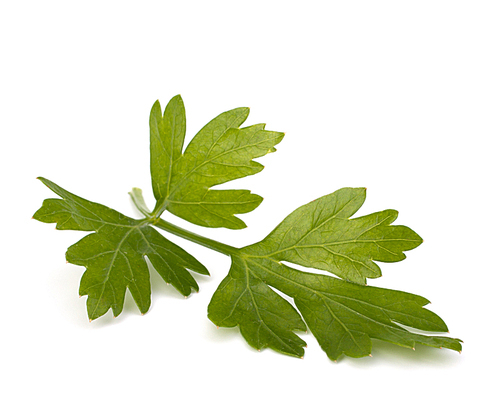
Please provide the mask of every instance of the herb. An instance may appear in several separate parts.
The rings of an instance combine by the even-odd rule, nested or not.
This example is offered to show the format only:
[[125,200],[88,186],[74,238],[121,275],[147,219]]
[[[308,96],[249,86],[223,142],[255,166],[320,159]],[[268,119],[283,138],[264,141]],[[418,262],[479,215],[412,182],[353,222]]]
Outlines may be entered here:
[[[397,211],[387,210],[351,219],[365,201],[365,188],[344,188],[296,209],[261,242],[239,249],[190,232],[159,218],[165,210],[193,223],[207,227],[244,228],[246,224],[235,215],[253,211],[263,199],[247,190],[212,190],[213,186],[260,172],[264,167],[253,160],[274,151],[284,134],[265,130],[263,124],[240,128],[250,112],[247,108],[239,108],[220,114],[198,132],[183,152],[186,127],[184,104],[179,95],[171,100],[162,115],[159,101],[153,105],[150,118],[151,176],[156,205],[152,211],[146,206],[140,189],[134,188],[130,194],[134,203],[145,218],[138,220],[130,218],[112,209],[76,196],[44,178],[38,178],[62,199],[46,199],[34,216],[39,221],[57,224],[56,229],[93,231],[67,250],[67,262],[87,267],[80,284],[80,295],[86,295],[89,320],[97,319],[111,309],[115,317],[121,313],[127,286],[142,314],[150,308],[151,288],[146,256],[164,280],[186,296],[199,288],[189,270],[208,275],[207,269],[191,255],[165,238],[155,228],[161,229],[230,256],[232,263],[228,275],[218,287],[208,307],[208,316],[217,326],[238,327],[248,343],[259,350],[268,347],[285,354],[302,357],[305,343],[295,332],[310,329],[330,359],[335,360],[343,354],[353,357],[370,355],[372,337],[413,349],[416,343],[460,351],[462,340],[410,331],[447,332],[446,324],[437,315],[423,307],[429,303],[425,298],[400,291],[366,286],[366,279],[381,277],[381,270],[375,262],[395,262],[405,259],[404,251],[416,248],[423,240],[408,227],[392,224],[397,218]],[[325,271],[336,276],[304,272],[283,263],[284,262]],[[274,289],[294,299],[294,306]]]
[[101,316],[111,308],[115,317],[120,314],[123,308],[125,292],[128,287],[141,313],[147,312],[150,306],[151,291],[148,268],[144,256],[148,257],[154,267],[166,282],[171,284],[180,292],[186,296],[190,294],[192,288],[198,290],[197,283],[186,269],[208,275],[206,268],[188,253],[165,238],[151,226],[151,220],[135,220],[105,206],[81,198],[63,189],[47,179],[39,178],[42,182],[63,199],[46,199],[42,207],[35,213],[34,218],[43,222],[57,222],[56,228],[62,230],[96,231],[70,247],[66,254],[67,261],[87,268],[82,278],[79,291],[81,296],[88,295],[87,304],[88,315],[91,321]]
[[[411,348],[417,343],[461,351],[460,340],[413,334],[396,323],[426,331],[447,332],[447,326],[438,316],[422,307],[430,302],[422,297],[394,290],[375,288],[347,282],[365,283],[366,277],[380,277],[380,269],[372,260],[390,262],[405,259],[403,251],[417,247],[422,241],[418,235],[407,227],[390,225],[396,218],[397,212],[389,210],[349,220],[364,202],[365,189],[344,188],[301,207],[291,214],[261,242],[241,249],[232,255],[232,266],[227,276],[216,291],[208,308],[210,319],[219,326],[239,326],[248,343],[258,349],[269,347],[287,354],[302,357],[305,344],[292,330],[305,330],[307,325],[329,357],[334,361],[342,354],[354,357],[370,355],[372,337]],[[283,264],[282,260],[331,272],[347,281],[325,275],[306,273]],[[272,290],[269,285],[292,298],[303,319],[292,306]]]
[[239,108],[225,112],[215,118],[200,130],[182,153],[186,126],[184,106],[180,96],[176,96],[168,104],[162,117],[159,101],[153,105],[150,118],[151,140],[151,172],[154,195],[157,201],[153,215],[158,218],[165,209],[178,216],[195,224],[208,227],[223,227],[233,229],[246,228],[244,222],[233,215],[253,211],[262,201],[262,197],[245,190],[211,190],[213,186],[260,172],[264,166],[252,160],[275,150],[274,146],[282,140],[284,134],[264,130],[265,124],[259,124],[240,129],[239,127],[249,115],[249,108]]

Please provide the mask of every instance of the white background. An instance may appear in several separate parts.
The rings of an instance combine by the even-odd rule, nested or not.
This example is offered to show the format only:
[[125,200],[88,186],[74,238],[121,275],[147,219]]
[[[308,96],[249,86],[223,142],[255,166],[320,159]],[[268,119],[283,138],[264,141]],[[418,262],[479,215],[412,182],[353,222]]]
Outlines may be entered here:
[[[2,415],[46,414],[56,415],[211,414],[368,414],[493,414],[497,411],[499,250],[498,157],[500,94],[500,4],[495,1],[254,1],[115,1],[4,1],[0,7],[0,118],[2,195],[1,334]],[[260,160],[266,167],[262,173],[230,184],[262,195],[266,199],[256,211],[242,216],[249,228],[241,231],[203,229],[168,215],[164,217],[188,229],[238,247],[258,241],[296,207],[344,186],[367,186],[368,199],[357,216],[392,207],[401,213],[396,223],[410,226],[426,240],[401,263],[381,265],[385,276],[369,284],[421,294],[432,301],[430,307],[448,323],[450,335],[465,340],[463,354],[420,346],[413,351],[375,341],[371,357],[330,362],[310,333],[303,336],[308,344],[304,361],[266,350],[258,353],[246,344],[236,329],[217,329],[206,317],[206,306],[229,267],[229,258],[172,237],[207,266],[212,276],[199,278],[200,292],[185,299],[153,274],[152,308],[142,317],[129,295],[123,313],[115,320],[109,314],[89,324],[84,299],[77,296],[83,268],[65,263],[65,250],[85,233],[54,230],[54,224],[43,224],[30,219],[45,198],[55,196],[34,178],[42,175],[81,196],[137,217],[126,193],[134,186],[143,188],[149,205],[153,205],[149,179],[148,112],[156,98],[163,104],[180,92],[187,107],[188,141],[206,122],[221,112],[239,106],[252,107],[247,124],[266,122],[268,129],[287,132],[277,152]]]

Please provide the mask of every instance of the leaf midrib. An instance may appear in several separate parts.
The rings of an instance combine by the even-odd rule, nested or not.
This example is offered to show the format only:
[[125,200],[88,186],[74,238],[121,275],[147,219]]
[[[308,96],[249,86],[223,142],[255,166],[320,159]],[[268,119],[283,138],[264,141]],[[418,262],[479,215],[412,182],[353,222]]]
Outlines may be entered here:
[[377,244],[381,242],[392,242],[401,241],[414,242],[418,242],[421,240],[407,239],[392,239],[370,240],[358,240],[357,238],[352,240],[345,240],[341,241],[322,244],[321,243],[305,245],[296,245],[290,246],[284,249],[268,253],[264,255],[249,255],[250,257],[261,258],[268,258],[277,254],[293,250],[307,248],[316,248],[321,247],[321,248],[338,245],[360,243],[370,243]]
[[[261,268],[274,275],[279,277],[281,280],[285,280],[300,287],[304,289],[312,292],[318,296],[325,304],[330,312],[333,318],[339,322],[344,329],[349,335],[354,342],[359,346],[355,340],[355,339],[351,332],[336,315],[326,303],[326,296],[322,292],[314,290],[307,286],[299,284],[297,282],[287,279],[283,276],[282,276],[261,264],[252,260],[252,263]],[[279,262],[271,260],[278,264]],[[291,296],[294,298],[296,297]],[[357,311],[352,311],[355,312]]]
[[[113,269],[114,265],[118,252],[120,252],[126,259],[126,256],[122,253],[120,249],[123,244],[128,237],[136,227],[138,228],[139,226],[136,226],[128,231],[123,237],[120,241],[114,253],[108,268],[107,273],[105,278],[102,282],[102,289],[100,295],[98,299],[95,307],[91,314],[93,317],[95,313],[104,294],[105,288],[111,274],[111,270]],[[114,303],[116,303],[116,297],[113,290]],[[132,275],[133,277],[133,272]]]
[[[196,165],[186,174],[179,180],[172,190],[167,196],[165,202],[179,202],[176,200],[171,198],[179,188],[195,171],[199,169],[203,166],[207,164],[220,157],[222,157],[232,152],[238,151],[245,148],[250,147],[256,146],[262,143],[273,140],[270,138],[254,143],[234,148],[228,150],[216,155],[210,159],[206,159],[200,164]],[[219,183],[220,184],[227,182],[232,179],[229,179]],[[182,160],[182,158],[187,154],[184,154],[178,161]],[[256,132],[253,134],[257,134],[260,130]]]
[[[243,122],[246,118],[245,116],[239,116],[241,117],[236,117],[235,121],[234,121],[229,125],[227,127],[223,132],[212,144],[208,152],[208,154],[210,153],[215,145],[226,133],[229,129],[230,130],[234,125],[239,126],[243,123],[238,121],[242,118],[243,118]],[[171,193],[175,192],[182,181],[182,179],[174,188],[171,192],[167,192],[167,194],[165,198],[165,202],[169,200],[170,199],[168,199]],[[202,127],[202,130],[197,134],[195,136],[191,142],[188,144],[190,145],[194,142],[199,133],[200,134],[203,129]],[[183,179],[192,173],[196,168],[195,166],[185,177],[184,175]],[[183,156],[187,153],[185,152],[175,161],[182,160]]]
[[[391,325],[377,321],[374,319],[362,313],[351,308],[344,304],[331,299],[330,295],[340,297],[361,303],[362,303],[375,308],[386,314],[384,308],[359,300],[356,298],[351,298],[326,292],[316,290],[292,280],[288,279],[256,261],[249,260],[255,265],[279,278],[280,280],[284,280],[296,286],[308,291],[312,292],[316,295],[321,298],[323,302],[329,300],[346,309],[378,325],[381,325],[389,329],[400,331],[410,334],[414,334],[413,333],[395,324]],[[329,309],[336,320],[340,319]],[[281,264],[279,262],[272,259],[269,259],[277,264]],[[386,309],[392,312],[403,313],[398,311],[393,311]],[[350,332],[346,327],[346,331],[352,336]],[[390,317],[389,318],[391,322],[395,322]]]
[[[250,294],[256,313],[259,319],[260,323],[266,327],[269,333],[271,333],[273,337],[279,341],[279,343],[283,345],[287,350],[291,350],[290,346],[284,341],[281,338],[273,329],[268,326],[260,314],[259,308],[255,299],[252,291],[250,288],[250,270],[248,266],[247,262],[243,261],[245,266],[245,272],[247,289]],[[254,274],[253,274],[257,279],[262,280]]]

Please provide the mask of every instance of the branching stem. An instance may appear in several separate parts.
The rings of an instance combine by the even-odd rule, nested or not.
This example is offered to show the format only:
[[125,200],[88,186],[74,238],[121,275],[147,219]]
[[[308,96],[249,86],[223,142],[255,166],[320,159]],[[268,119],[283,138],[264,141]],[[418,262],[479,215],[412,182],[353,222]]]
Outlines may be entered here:
[[197,234],[184,229],[155,216],[154,212],[150,212],[145,203],[142,195],[142,191],[138,188],[133,188],[132,192],[130,192],[131,197],[134,204],[141,213],[144,214],[151,224],[161,229],[188,240],[226,255],[230,256],[238,253],[238,249],[236,248]]
[[238,249],[236,248],[211,239],[197,234],[184,229],[166,221],[160,218],[152,224],[161,229],[183,238],[201,245],[229,256],[238,253]]

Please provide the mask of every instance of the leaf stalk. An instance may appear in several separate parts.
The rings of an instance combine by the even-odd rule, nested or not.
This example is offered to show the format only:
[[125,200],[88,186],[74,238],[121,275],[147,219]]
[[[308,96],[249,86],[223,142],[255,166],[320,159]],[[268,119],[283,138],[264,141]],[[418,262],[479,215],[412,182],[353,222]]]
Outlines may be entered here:
[[197,234],[184,229],[166,221],[158,217],[156,211],[151,212],[146,205],[140,188],[133,188],[133,190],[129,193],[136,208],[144,215],[145,215],[149,223],[161,229],[188,240],[213,250],[229,256],[238,254],[238,249],[220,242],[211,239]]
[[160,218],[153,222],[153,225],[161,229],[183,238],[213,250],[229,256],[238,254],[238,249],[234,247],[225,244],[200,235],[189,231],[175,225],[164,220]]

